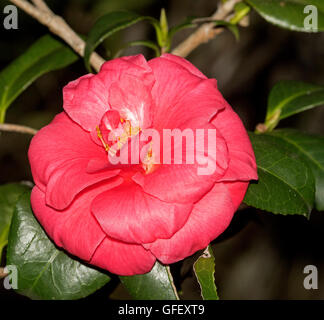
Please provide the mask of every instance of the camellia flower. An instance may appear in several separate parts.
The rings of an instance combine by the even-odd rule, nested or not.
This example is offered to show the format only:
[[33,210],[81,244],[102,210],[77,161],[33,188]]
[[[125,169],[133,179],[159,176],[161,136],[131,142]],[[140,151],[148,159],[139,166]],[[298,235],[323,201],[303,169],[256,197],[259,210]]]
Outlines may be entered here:
[[[202,73],[186,60],[170,54],[166,54],[147,62],[142,55],[118,58],[105,63],[97,75],[89,74],[69,83],[63,90],[64,110],[47,126],[40,130],[32,140],[28,154],[35,183],[30,199],[34,213],[48,234],[58,246],[89,263],[121,275],[141,274],[150,271],[157,259],[165,264],[176,262],[204,248],[226,229],[245,194],[249,181],[257,178],[254,154],[246,131],[240,119],[218,91],[215,80],[206,78]],[[151,128],[161,136],[166,129],[195,132],[204,128],[204,138],[213,152],[207,156],[204,150],[199,152],[198,144],[188,146],[181,142],[170,146],[171,162],[156,159],[159,152],[164,155],[164,144],[157,146],[156,140],[149,138],[145,144],[139,139]],[[129,147],[134,147],[136,141],[135,151],[141,149],[144,156],[135,161],[112,163]],[[173,160],[179,150],[184,156],[192,151],[195,155],[194,161],[179,163]],[[213,169],[209,174],[198,174],[204,158]],[[208,131],[215,133],[215,139],[209,141]],[[126,154],[127,159],[134,155],[134,148]]]

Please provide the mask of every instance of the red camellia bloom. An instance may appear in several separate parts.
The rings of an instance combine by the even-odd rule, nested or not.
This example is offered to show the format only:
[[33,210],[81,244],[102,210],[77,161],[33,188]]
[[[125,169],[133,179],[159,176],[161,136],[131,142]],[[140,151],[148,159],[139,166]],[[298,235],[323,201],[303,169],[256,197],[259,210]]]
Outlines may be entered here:
[[[48,234],[58,246],[89,263],[121,275],[141,274],[150,271],[157,259],[166,264],[176,262],[204,248],[226,229],[245,194],[249,181],[257,178],[255,158],[246,130],[239,118],[219,92],[214,79],[207,79],[202,73],[186,60],[170,54],[165,54],[147,62],[142,55],[119,58],[105,63],[97,75],[89,74],[69,83],[63,90],[64,110],[47,126],[40,130],[32,140],[29,151],[29,158],[35,183],[32,193],[31,202],[34,213]],[[158,150],[164,157],[165,147],[158,146],[153,137],[145,146],[140,142],[145,157],[128,163],[111,163],[138,140],[149,129],[154,129],[161,137],[166,129],[193,132],[204,129],[203,135],[213,152],[206,157],[205,164],[214,168],[209,174],[198,174],[206,150],[198,153],[198,144],[186,146],[184,142],[174,143],[170,149],[172,161],[156,161]],[[179,149],[184,156],[194,150],[196,158],[188,163],[173,161]],[[214,143],[209,143],[206,131],[215,133]]]

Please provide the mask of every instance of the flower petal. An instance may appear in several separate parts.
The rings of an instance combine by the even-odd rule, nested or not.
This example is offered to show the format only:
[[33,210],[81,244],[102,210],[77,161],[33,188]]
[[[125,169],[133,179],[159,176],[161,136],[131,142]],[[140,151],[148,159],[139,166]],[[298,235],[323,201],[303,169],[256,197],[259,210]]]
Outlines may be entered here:
[[120,80],[121,75],[130,75],[138,78],[142,80],[144,85],[149,87],[153,85],[154,81],[154,77],[151,68],[145,58],[142,54],[131,56],[127,56],[115,59],[105,62],[102,66],[98,75],[106,85],[108,89],[111,82]]
[[92,140],[89,134],[67,116],[65,112],[58,114],[50,124],[40,130],[32,139],[28,153],[29,159],[34,180],[37,186],[41,188],[44,191],[51,175],[55,169],[63,164],[76,159],[90,160],[92,157],[98,159],[107,158],[106,153],[103,148],[98,147]]
[[207,122],[215,115],[217,111],[224,108],[223,101],[220,94],[217,89],[215,80],[209,79],[204,79],[195,75],[182,65],[175,62],[169,59],[161,58],[156,58],[149,61],[149,64],[153,71],[156,81],[152,90],[152,95],[154,103],[153,118],[153,126],[155,129],[172,128],[176,128],[188,121],[196,118],[196,122],[203,120],[203,123]]
[[196,76],[201,78],[203,79],[207,79],[207,77],[197,68],[191,63],[187,60],[179,56],[167,53],[164,54],[159,57],[165,59],[175,62],[185,68],[189,71]]
[[176,262],[183,259],[204,248],[213,240],[221,234],[228,226],[234,214],[234,207],[228,190],[224,184],[220,183],[216,183],[211,191],[204,196],[199,202],[195,204],[193,209],[184,227],[177,232],[169,239],[161,239],[149,244],[144,244],[144,247],[148,249],[163,263],[168,264]]
[[[38,220],[44,228],[47,233],[59,247],[62,247],[68,251],[84,260],[89,261],[96,249],[106,236],[98,223],[91,213],[90,208],[91,203],[95,196],[113,187],[113,184],[100,183],[87,189],[80,193],[71,205],[66,209],[62,211],[55,210],[45,204],[45,194],[36,186],[33,188],[31,196],[31,203],[33,211]],[[120,183],[120,178],[115,178],[114,183],[116,184]]]
[[122,75],[119,82],[114,82],[111,86],[109,92],[109,103],[112,109],[117,110],[122,118],[130,121],[133,127],[147,128],[151,125],[152,119],[151,110],[152,100],[150,90],[151,92],[151,86],[149,87],[144,85],[142,80],[136,77],[129,75]]
[[142,188],[134,183],[126,184],[126,183],[118,187],[97,196],[92,203],[92,211],[102,228],[109,237],[125,242],[134,243],[152,242],[159,238],[169,238],[184,225],[192,208],[192,204],[176,204],[163,202],[145,193]]
[[63,100],[64,102],[63,106],[68,115],[85,130],[90,131],[99,123],[102,116],[108,109],[108,91],[101,79],[97,75],[89,74],[77,79],[67,84],[63,89]]
[[125,276],[129,276],[146,273],[150,271],[155,263],[156,259],[151,253],[151,252],[145,249],[140,245],[124,243],[106,237],[103,241],[98,247],[93,256],[90,262],[92,264],[107,270],[115,274]]
[[249,185],[249,182],[243,181],[238,181],[234,182],[223,182],[229,191],[235,210],[237,210],[237,209],[242,202],[244,198],[246,192]]
[[[196,202],[211,189],[216,180],[220,179],[227,169],[229,158],[226,143],[219,131],[212,124],[206,124],[203,133],[204,142],[201,142],[197,149],[198,136],[194,124],[190,125],[195,141],[192,145],[189,141],[186,147],[186,141],[193,140],[190,138],[181,140],[175,139],[173,144],[170,144],[165,141],[161,143],[164,149],[160,151],[160,155],[171,154],[170,161],[163,157],[161,163],[156,170],[149,174],[137,173],[133,176],[133,180],[141,186],[145,192],[164,201],[182,203],[192,203]],[[178,159],[183,162],[178,165],[176,153],[180,147],[182,150],[182,158]],[[193,162],[189,163],[187,159],[187,155],[192,155]],[[204,150],[200,147],[204,143]],[[210,136],[212,138],[209,143]]]
[[221,133],[224,137],[228,147],[230,161],[228,169],[224,176],[218,181],[248,181],[254,179],[258,179],[255,157],[250,140],[242,122],[238,115],[234,112],[228,103],[224,100],[226,107],[225,109],[218,113],[212,121],[212,123]]
[[99,124],[102,117],[106,111],[110,108],[109,103],[109,89],[112,83],[120,80],[121,75],[127,74],[139,78],[147,86],[152,86],[154,81],[152,72],[145,59],[142,55],[114,59],[103,64],[99,73],[95,75],[89,74],[69,83],[63,90],[63,107],[70,117],[84,129],[91,132]]
[[116,176],[121,170],[111,170],[104,172],[93,173],[91,174],[86,172],[88,164],[88,159],[72,159],[71,161],[65,162],[56,168],[52,173],[46,187],[46,204],[58,210],[62,210],[68,207],[79,192],[88,187],[98,182],[109,179]]
[[46,203],[55,208],[61,210],[67,207],[78,193],[87,187],[100,181],[106,180],[118,174],[120,170],[113,170],[95,173],[87,173],[86,169],[91,158],[90,157],[107,160],[107,156],[105,151],[94,143],[88,133],[70,119],[64,112],[55,117],[52,123],[40,130],[32,140],[28,153],[33,176],[36,185],[44,192],[46,192]]

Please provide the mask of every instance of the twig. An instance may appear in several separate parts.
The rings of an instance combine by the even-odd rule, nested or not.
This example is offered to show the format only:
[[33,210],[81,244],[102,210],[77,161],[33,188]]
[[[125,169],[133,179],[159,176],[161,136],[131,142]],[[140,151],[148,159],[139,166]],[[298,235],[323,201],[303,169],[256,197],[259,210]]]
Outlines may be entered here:
[[8,274],[4,272],[4,268],[0,267],[0,279],[5,278]]
[[0,124],[0,131],[16,132],[21,133],[27,134],[34,135],[37,133],[37,130],[26,126],[18,125],[14,124],[10,124],[4,123],[5,124]]
[[43,0],[31,0],[33,4],[41,10],[45,12],[49,12],[52,13],[52,12]]
[[[215,24],[212,22],[202,24],[194,33],[193,33],[173,50],[172,53],[179,56],[184,57],[188,56],[191,52],[201,44],[207,42],[213,38],[224,30],[223,28],[219,28],[215,29]],[[229,16],[229,15],[233,10],[235,4],[241,0],[229,0],[226,2],[220,4],[218,10],[209,18],[212,20],[226,20]]]
[[[62,39],[75,51],[82,57],[84,54],[85,42],[73,31],[63,18],[53,13],[43,0],[32,0],[34,6],[26,0],[9,0],[15,5],[44,25],[47,26],[52,33],[58,36]],[[214,22],[208,22],[201,26],[192,34],[175,48],[172,53],[180,56],[185,57],[201,44],[207,42],[223,31],[223,28],[214,28]],[[229,0],[226,2],[220,4],[218,10],[209,18],[212,20],[225,20],[229,18],[229,14],[232,12],[234,7],[240,0]],[[90,57],[90,63],[97,72],[105,61],[105,60],[95,52],[93,52]]]
[[267,132],[268,128],[267,127],[264,123],[261,123],[257,124],[257,125],[255,129],[255,132],[258,133],[263,133]]
[[[51,11],[43,0],[33,0],[34,5],[25,0],[10,0],[12,3],[21,9],[34,18],[42,24],[48,27],[50,31],[54,34],[58,36],[62,39],[75,51],[81,56],[84,56],[85,43],[70,27],[61,16],[56,15]],[[96,71],[99,71],[101,66],[105,61],[102,57],[97,54],[98,53],[93,52],[90,57],[90,63]]]

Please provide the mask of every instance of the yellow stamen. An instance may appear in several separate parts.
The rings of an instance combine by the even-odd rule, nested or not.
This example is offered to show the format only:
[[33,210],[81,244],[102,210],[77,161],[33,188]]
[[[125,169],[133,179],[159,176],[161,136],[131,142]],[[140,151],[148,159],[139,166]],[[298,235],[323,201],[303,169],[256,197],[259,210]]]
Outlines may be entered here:
[[97,135],[104,147],[106,151],[109,151],[109,147],[108,144],[106,144],[104,140],[100,129],[99,126],[96,126]]
[[[135,135],[141,131],[141,128],[139,127],[132,128],[132,126],[130,120],[126,120],[122,118],[120,118],[120,122],[123,124],[124,123],[123,131],[121,135],[116,137],[114,134],[114,139],[118,140],[117,141],[117,149],[121,149],[123,145],[127,142],[128,138],[132,136],[133,135]],[[110,153],[111,155],[115,155],[117,151],[113,148],[109,147],[109,146],[104,140],[100,129],[99,126],[96,126],[97,135],[104,147],[106,151]]]
[[155,166],[154,163],[154,159],[152,146],[152,142],[151,141],[150,146],[144,161],[142,165],[143,168],[146,174],[151,173],[153,170]]

